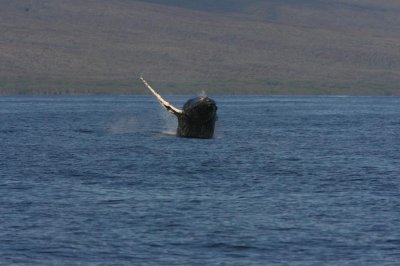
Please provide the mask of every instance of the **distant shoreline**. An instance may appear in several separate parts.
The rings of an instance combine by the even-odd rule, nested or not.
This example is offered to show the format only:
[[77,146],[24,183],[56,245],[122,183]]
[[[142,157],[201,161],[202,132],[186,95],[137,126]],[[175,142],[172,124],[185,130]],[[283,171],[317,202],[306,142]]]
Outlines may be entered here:
[[[341,95],[354,96],[400,96],[400,87],[396,84],[389,83],[387,84],[355,82],[329,82],[307,81],[234,81],[212,81],[176,82],[154,81],[150,82],[164,95],[196,95],[204,92],[210,95],[267,95],[320,96],[324,95],[329,96]],[[135,80],[128,82],[124,82],[119,84],[110,82],[95,82],[90,84],[68,83],[25,83],[9,83],[5,86],[0,86],[0,96],[33,95],[136,95],[148,95],[147,89]]]

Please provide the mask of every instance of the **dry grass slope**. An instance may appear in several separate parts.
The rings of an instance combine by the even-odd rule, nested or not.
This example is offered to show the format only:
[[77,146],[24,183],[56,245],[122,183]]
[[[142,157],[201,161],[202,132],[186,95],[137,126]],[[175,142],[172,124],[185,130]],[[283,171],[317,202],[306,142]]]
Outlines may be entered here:
[[0,94],[40,93],[44,94],[147,93],[137,78],[141,73],[162,93],[196,93],[204,89],[209,93],[244,94],[248,93],[267,94],[337,94],[360,95],[400,95],[400,2],[392,0],[375,1],[369,0],[359,1],[355,0],[251,1],[231,0],[237,2],[236,9],[225,9],[222,5],[212,11],[195,6],[180,6],[172,3],[165,5],[145,1],[123,0],[70,1],[54,0],[10,1],[0,0]]

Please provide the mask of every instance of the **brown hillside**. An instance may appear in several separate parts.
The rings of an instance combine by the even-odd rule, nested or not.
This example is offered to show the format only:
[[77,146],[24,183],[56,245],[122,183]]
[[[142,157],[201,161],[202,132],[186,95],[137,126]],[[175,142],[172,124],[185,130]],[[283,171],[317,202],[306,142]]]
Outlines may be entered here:
[[136,78],[142,73],[163,93],[193,93],[203,89],[211,93],[317,94],[390,95],[400,94],[400,2],[392,0],[378,1],[339,0],[333,1],[254,1],[241,9],[228,12],[213,12],[171,5],[164,5],[145,1],[119,0],[112,1],[100,0],[76,1],[49,0],[11,1],[0,0],[0,94],[25,93],[142,93],[146,92]]

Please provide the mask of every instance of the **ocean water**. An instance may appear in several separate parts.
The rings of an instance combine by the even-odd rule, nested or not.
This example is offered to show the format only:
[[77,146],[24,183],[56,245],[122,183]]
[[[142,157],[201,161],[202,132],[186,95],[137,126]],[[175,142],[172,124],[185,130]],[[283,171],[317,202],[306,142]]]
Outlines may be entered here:
[[[219,119],[214,140],[176,138],[173,133],[176,127],[175,118],[160,107],[152,96],[103,96],[99,97],[0,97],[0,265],[19,265],[400,265],[400,97],[217,97]],[[166,99],[181,107],[187,97],[171,96]]]

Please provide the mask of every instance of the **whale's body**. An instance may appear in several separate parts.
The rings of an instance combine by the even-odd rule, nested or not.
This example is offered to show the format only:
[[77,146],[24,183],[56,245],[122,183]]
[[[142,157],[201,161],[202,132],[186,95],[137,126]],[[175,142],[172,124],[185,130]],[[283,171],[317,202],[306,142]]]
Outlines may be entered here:
[[216,112],[217,108],[215,101],[207,97],[197,97],[187,101],[184,105],[182,114],[177,115],[178,119],[177,135],[181,137],[208,138],[212,138],[214,133],[215,125],[217,118]]
[[140,78],[142,81],[150,91],[154,94],[161,104],[165,108],[176,116],[178,120],[178,126],[176,134],[180,137],[201,138],[207,139],[213,137],[215,128],[215,124],[217,120],[217,106],[215,101],[206,96],[197,97],[189,100],[185,103],[182,109],[178,109],[163,99],[141,76]]

